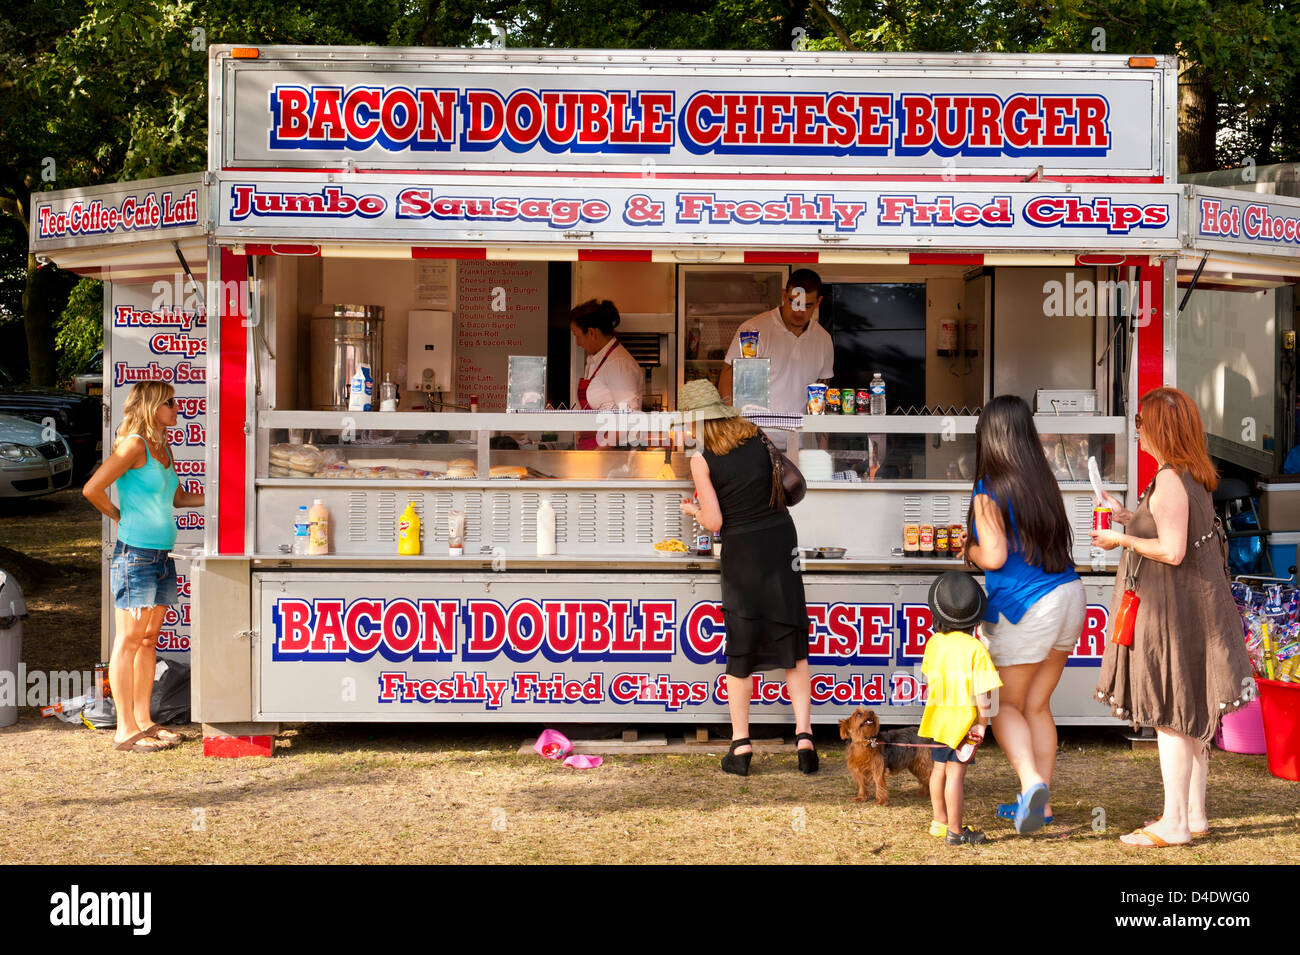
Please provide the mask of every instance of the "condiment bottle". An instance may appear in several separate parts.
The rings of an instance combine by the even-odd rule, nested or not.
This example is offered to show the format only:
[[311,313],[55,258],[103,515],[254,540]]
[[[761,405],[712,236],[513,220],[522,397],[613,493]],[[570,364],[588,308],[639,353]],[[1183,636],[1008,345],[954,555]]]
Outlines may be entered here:
[[548,499],[543,499],[537,509],[536,520],[537,555],[542,556],[551,556],[557,554],[556,515],[555,510]]
[[312,506],[308,511],[309,531],[309,537],[307,553],[313,556],[325,555],[329,553],[329,533],[328,528],[329,518],[328,511],[320,499],[315,499]]
[[420,533],[421,529],[420,518],[414,507],[414,502],[409,502],[398,520],[398,555],[419,555],[421,551]]

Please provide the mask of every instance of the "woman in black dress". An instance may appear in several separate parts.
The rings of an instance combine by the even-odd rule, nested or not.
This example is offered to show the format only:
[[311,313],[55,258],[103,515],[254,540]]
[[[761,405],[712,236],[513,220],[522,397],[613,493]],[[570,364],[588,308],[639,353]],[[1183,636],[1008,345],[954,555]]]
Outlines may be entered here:
[[787,509],[773,503],[773,472],[770,454],[756,427],[739,416],[737,409],[724,405],[715,387],[705,379],[685,383],[679,395],[678,410],[695,425],[699,452],[690,459],[698,503],[683,502],[680,509],[709,530],[722,533],[721,576],[722,605],[726,635],[726,681],[733,742],[721,765],[726,772],[747,776],[752,753],[748,732],[752,673],[783,668],[795,716],[799,767],[805,774],[818,771],[818,759],[811,731],[811,693],[808,661],[809,623],[802,579],[798,570],[796,529]]

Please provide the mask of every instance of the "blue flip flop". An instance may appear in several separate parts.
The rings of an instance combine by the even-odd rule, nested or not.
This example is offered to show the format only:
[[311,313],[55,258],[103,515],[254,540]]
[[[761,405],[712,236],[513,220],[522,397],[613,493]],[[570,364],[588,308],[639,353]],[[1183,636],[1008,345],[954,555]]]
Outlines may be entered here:
[[[1015,816],[1016,806],[1015,802],[998,804],[995,813],[995,818],[1010,820],[1014,820]],[[1043,819],[1044,825],[1052,825],[1054,822],[1054,816],[1050,815],[1044,815]]]
[[1050,799],[1050,790],[1044,783],[1034,784],[1028,792],[1020,794],[1017,798],[1014,819],[1015,828],[1018,834],[1030,834],[1042,828],[1044,824],[1043,808]]

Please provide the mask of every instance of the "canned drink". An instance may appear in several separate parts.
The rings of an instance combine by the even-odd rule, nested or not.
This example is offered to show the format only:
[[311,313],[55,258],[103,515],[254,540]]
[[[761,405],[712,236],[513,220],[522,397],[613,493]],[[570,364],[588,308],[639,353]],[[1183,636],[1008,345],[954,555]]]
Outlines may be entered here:
[[869,388],[860,388],[856,390],[855,402],[858,412],[865,412],[869,410],[871,397]]
[[824,414],[826,409],[827,385],[820,383],[810,383],[807,387],[808,400],[807,405],[807,414],[812,415]]
[[1112,512],[1111,508],[1104,506],[1095,506],[1093,513],[1093,530],[1107,530],[1111,528],[1111,518]]
[[746,330],[739,333],[741,357],[746,358],[756,358],[758,350],[759,332],[756,330]]
[[826,414],[837,414],[841,413],[842,393],[840,389],[836,388],[829,388],[826,393]]
[[841,409],[843,414],[855,414],[855,400],[856,394],[854,388],[845,388],[842,390]]

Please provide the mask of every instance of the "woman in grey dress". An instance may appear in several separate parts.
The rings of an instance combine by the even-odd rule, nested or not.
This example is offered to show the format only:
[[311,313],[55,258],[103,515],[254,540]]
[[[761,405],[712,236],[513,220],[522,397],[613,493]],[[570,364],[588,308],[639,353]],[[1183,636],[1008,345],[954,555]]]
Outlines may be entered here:
[[1209,745],[1223,716],[1253,696],[1253,677],[1224,564],[1223,538],[1215,523],[1211,494],[1219,478],[1208,456],[1200,416],[1190,397],[1176,389],[1160,388],[1143,395],[1134,423],[1143,449],[1155,457],[1159,469],[1133,512],[1106,494],[1116,519],[1127,531],[1093,531],[1093,543],[1105,549],[1126,548],[1117,576],[1109,620],[1114,628],[1130,562],[1137,569],[1135,590],[1140,600],[1131,647],[1107,643],[1098,686],[1098,699],[1111,706],[1115,716],[1157,729],[1165,808],[1160,818],[1120,839],[1132,847],[1161,847],[1185,843],[1209,831],[1206,803]]

